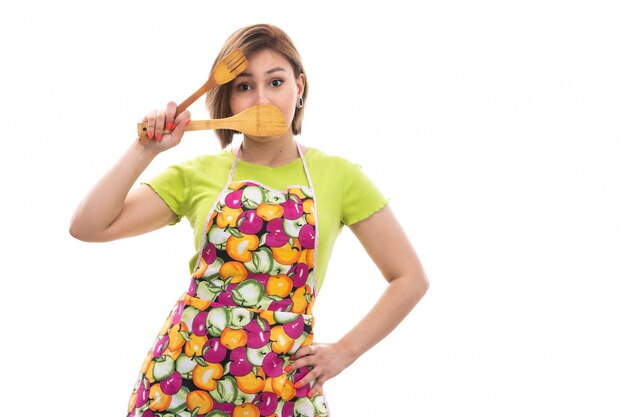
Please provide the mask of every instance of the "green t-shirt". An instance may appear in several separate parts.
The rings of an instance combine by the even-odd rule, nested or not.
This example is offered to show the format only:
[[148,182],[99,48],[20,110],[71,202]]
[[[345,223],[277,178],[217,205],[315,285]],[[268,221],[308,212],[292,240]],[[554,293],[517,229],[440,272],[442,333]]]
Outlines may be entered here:
[[[316,267],[317,291],[321,288],[335,241],[344,225],[351,225],[368,217],[385,206],[388,201],[362,171],[359,165],[340,157],[330,156],[314,148],[308,148],[304,155],[313,183],[317,207],[319,241]],[[227,182],[234,159],[231,149],[226,149],[219,153],[201,156],[185,162],[171,166],[149,181],[141,183],[150,186],[178,217],[172,224],[176,224],[183,217],[187,218],[194,231],[194,238],[196,253],[189,262],[191,274],[202,242],[202,234],[209,211]],[[278,167],[268,167],[239,160],[232,181],[253,180],[275,189],[285,190],[292,185],[309,185],[300,157],[299,158],[289,163]]]

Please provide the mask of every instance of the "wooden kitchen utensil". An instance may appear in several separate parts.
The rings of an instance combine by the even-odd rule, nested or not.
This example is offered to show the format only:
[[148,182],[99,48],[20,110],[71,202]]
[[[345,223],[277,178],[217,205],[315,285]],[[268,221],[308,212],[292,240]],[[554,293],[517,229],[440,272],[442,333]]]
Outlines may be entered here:
[[233,79],[247,68],[248,62],[245,56],[241,50],[236,49],[220,61],[216,66],[210,75],[206,83],[184,101],[177,106],[176,117],[210,89],[218,85],[227,83]]
[[[215,119],[191,121],[183,130],[188,131],[215,129],[228,129],[237,131],[252,136],[256,136],[260,137],[280,135],[286,131],[287,127],[281,112],[277,107],[269,104],[264,104],[251,107],[233,116],[222,119]],[[142,122],[137,124],[137,133],[143,140],[147,139],[147,122]],[[171,133],[166,128],[163,133]]]

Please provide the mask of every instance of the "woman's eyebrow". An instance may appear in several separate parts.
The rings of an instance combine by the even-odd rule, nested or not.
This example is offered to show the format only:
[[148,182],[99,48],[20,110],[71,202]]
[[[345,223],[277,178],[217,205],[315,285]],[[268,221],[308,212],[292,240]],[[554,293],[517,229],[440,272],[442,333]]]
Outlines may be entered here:
[[[281,72],[286,72],[286,70],[284,68],[280,67],[274,67],[265,72],[267,73],[265,74],[271,74],[273,73],[283,71]],[[251,77],[252,75],[251,73],[244,71],[239,74],[238,77]]]

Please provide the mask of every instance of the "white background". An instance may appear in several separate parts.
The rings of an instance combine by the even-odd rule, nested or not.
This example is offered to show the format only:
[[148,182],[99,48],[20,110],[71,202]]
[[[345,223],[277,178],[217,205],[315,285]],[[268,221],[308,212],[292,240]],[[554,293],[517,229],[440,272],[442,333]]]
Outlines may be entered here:
[[[410,235],[431,281],[431,291],[391,335],[324,386],[333,417],[372,416],[568,416],[624,416],[626,412],[625,264],[626,154],[626,27],[619,1],[441,1],[416,3],[389,0],[375,3],[357,2],[215,1],[15,2],[1,13],[2,169],[2,258],[1,415],[122,416],[144,355],[176,298],[188,287],[187,261],[193,254],[191,230],[186,221],[145,236],[102,245],[73,241],[68,232],[69,219],[82,197],[134,140],[134,126],[149,109],[162,107],[169,99],[181,101],[202,84],[225,38],[241,26],[265,21],[285,28],[299,48],[309,77],[310,93],[301,142],[356,161],[391,200],[391,205]],[[316,307],[318,342],[331,342],[350,329],[371,306],[386,285],[348,229],[341,235]],[[148,179],[169,164],[220,150],[215,137],[208,132],[188,134],[180,146],[158,157],[141,178]],[[201,102],[191,108],[194,120],[206,118]]]

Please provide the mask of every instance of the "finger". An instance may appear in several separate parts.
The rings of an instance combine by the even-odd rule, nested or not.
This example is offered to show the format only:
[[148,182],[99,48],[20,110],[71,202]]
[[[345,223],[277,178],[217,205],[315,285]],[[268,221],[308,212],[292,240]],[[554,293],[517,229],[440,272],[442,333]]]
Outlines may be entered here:
[[295,354],[293,355],[294,359],[297,359],[314,354],[316,350],[313,345],[302,347],[301,348],[297,350]]
[[303,373],[304,375],[298,381],[295,385],[296,388],[300,388],[302,386],[307,385],[314,381],[316,378],[320,377],[321,371],[319,371],[319,367],[315,368],[309,367],[309,371],[304,371]]
[[310,398],[314,396],[316,394],[323,395],[322,384],[324,383],[319,380],[314,384],[311,388],[308,394],[306,395]]
[[188,120],[192,117],[191,116],[190,111],[186,110],[182,112],[177,116],[176,117],[174,121],[175,124],[179,124],[181,121]]
[[309,366],[309,372],[313,366],[314,362],[314,356],[312,355],[308,355],[298,359],[297,359],[290,364],[290,369],[294,369],[303,368],[307,366]]
[[176,118],[176,122],[174,130],[172,132],[173,135],[182,135],[184,132],[185,127],[190,123],[190,116],[189,112],[185,111],[183,112]]
[[165,125],[167,129],[171,131],[173,130],[175,126],[174,121],[177,109],[177,106],[175,102],[171,101],[167,103],[165,114]]
[[148,113],[144,119],[147,123],[147,135],[149,139],[152,139],[154,135],[155,126],[156,120],[156,110],[153,110]]
[[165,114],[163,111],[159,111],[157,114],[155,128],[155,136],[157,140],[157,141],[161,141],[165,120]]

